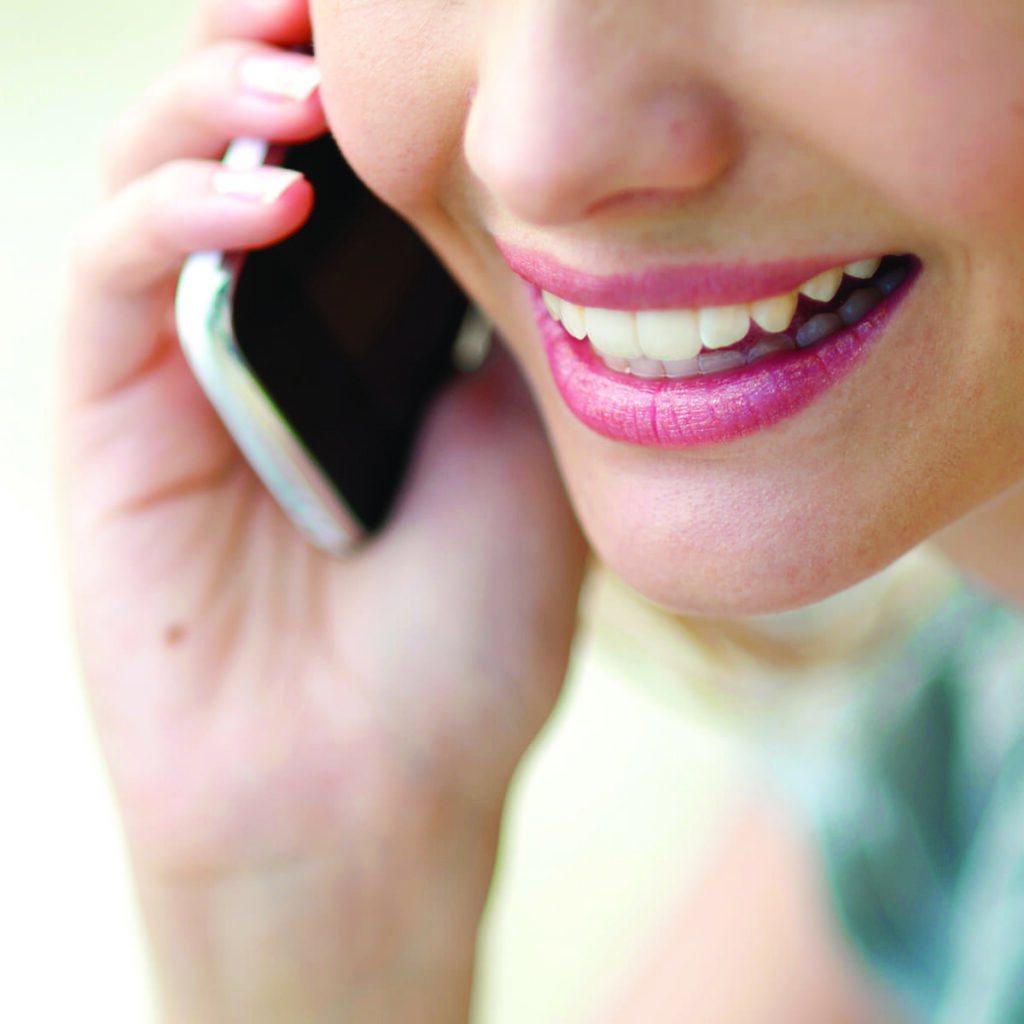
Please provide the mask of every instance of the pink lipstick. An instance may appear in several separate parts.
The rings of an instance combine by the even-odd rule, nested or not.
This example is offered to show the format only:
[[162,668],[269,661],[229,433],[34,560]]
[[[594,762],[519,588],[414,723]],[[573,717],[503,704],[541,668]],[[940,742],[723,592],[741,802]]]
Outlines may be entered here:
[[[802,298],[791,332],[795,341],[785,334],[769,335],[755,327],[742,343],[720,350],[732,357],[720,363],[734,368],[680,377],[648,378],[610,368],[586,341],[572,337],[550,314],[541,295],[541,287],[570,301],[606,309],[666,309],[754,302],[792,289],[838,263],[819,260],[732,269],[710,267],[691,274],[687,269],[663,270],[634,277],[594,278],[570,273],[539,257],[527,259],[515,252],[512,265],[529,283],[532,305],[556,385],[570,410],[587,426],[608,438],[636,445],[679,448],[725,443],[767,428],[807,408],[848,374],[878,341],[919,274],[921,264],[911,256],[885,259],[873,282],[847,282],[830,304]],[[874,302],[850,324],[842,322],[839,312],[846,318],[873,286],[877,288]],[[817,324],[834,325],[819,340]],[[789,342],[765,345],[764,340]]]
[[639,273],[602,276],[576,272],[548,256],[499,242],[498,247],[511,269],[519,276],[536,287],[579,305],[621,310],[695,308],[753,302],[794,290],[821,272],[849,261],[843,258],[817,258],[783,262],[739,264],[732,266],[701,264],[656,268]]

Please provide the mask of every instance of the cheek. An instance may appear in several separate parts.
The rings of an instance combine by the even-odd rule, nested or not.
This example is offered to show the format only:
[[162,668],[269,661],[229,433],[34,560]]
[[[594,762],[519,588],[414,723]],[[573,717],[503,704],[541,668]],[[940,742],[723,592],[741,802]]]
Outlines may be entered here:
[[381,6],[313,1],[311,11],[318,59],[322,76],[321,94],[331,130],[354,169],[380,197],[404,214],[413,215],[435,203],[454,160],[458,160],[464,120],[472,87],[464,30],[445,9],[461,6],[436,3],[438,10],[413,20],[399,9],[389,14]]
[[1010,81],[981,79],[961,90],[951,81],[929,77],[902,86],[919,94],[921,100],[908,105],[905,124],[889,124],[879,129],[866,125],[863,152],[871,156],[870,169],[878,189],[888,194],[908,212],[929,225],[940,226],[967,244],[989,236],[1006,238],[1007,232],[1024,226],[1024,76],[1016,69]]
[[[822,599],[872,574],[965,513],[1024,478],[1024,415],[1018,382],[1024,361],[1024,321],[1017,298],[995,300],[1010,282],[992,280],[991,302],[980,296],[979,311],[962,312],[956,297],[943,306],[944,284],[918,297],[876,358],[820,405],[766,433],[719,451],[677,453],[639,450],[597,438],[546,402],[548,417],[575,505],[589,537],[603,559],[634,588],[656,602],[685,613],[732,615],[779,611]],[[929,327],[928,311],[940,310]]]
[[[931,3],[896,2],[882,5],[856,5],[818,22],[811,35],[805,25],[773,23],[778,36],[805,39],[797,56],[804,64],[805,72],[796,75],[774,55],[747,42],[737,56],[752,73],[743,77],[753,103],[814,148],[829,153],[837,165],[852,171],[904,213],[965,242],[1024,225],[1024,5],[935,0]],[[813,58],[827,52],[825,63]]]

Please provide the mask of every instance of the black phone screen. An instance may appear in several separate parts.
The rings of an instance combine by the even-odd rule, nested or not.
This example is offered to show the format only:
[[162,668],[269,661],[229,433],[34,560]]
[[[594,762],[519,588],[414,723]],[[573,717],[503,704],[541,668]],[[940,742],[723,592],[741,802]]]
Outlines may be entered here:
[[354,174],[329,135],[309,143],[288,148],[280,164],[300,170],[315,188],[315,207],[303,228],[277,245],[245,255],[235,289],[233,316],[235,334],[241,353],[275,405],[367,530],[381,526],[395,495],[427,404],[450,373],[452,345],[469,305],[462,291],[411,227],[373,195]]

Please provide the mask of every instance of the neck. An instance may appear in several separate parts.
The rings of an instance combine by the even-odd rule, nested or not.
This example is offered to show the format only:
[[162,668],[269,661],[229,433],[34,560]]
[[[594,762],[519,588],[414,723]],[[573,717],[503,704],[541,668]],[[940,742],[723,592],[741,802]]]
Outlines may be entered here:
[[939,551],[954,562],[964,574],[998,596],[1024,608],[1024,484],[1020,484],[969,514],[935,536],[933,542]]

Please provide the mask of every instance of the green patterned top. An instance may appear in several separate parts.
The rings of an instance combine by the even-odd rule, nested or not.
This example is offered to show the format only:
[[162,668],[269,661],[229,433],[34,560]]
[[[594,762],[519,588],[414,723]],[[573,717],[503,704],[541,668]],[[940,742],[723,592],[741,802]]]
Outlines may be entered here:
[[821,844],[837,915],[870,969],[913,1013],[934,1024],[1024,1024],[1024,617],[964,589],[958,591],[915,633],[910,642],[858,698],[852,712],[811,750],[773,754],[783,785],[802,805]]

